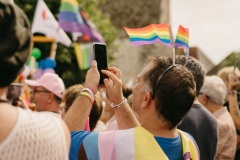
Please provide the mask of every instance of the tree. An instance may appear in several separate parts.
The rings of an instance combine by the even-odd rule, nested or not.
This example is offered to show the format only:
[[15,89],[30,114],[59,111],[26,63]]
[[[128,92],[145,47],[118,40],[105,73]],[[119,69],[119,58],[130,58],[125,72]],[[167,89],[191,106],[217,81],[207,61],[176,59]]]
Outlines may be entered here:
[[[57,66],[55,69],[56,73],[62,78],[67,88],[68,87],[74,84],[84,82],[85,78],[86,70],[79,70],[75,54],[73,47],[66,47],[58,42],[55,61],[56,59]],[[98,6],[106,2],[106,0],[93,0],[89,1],[83,0],[78,0],[81,8],[83,10],[88,14],[90,20],[95,23],[99,31],[104,38],[108,48],[109,61],[111,61],[113,58],[112,54],[116,47],[113,44],[113,42],[116,37],[117,31],[113,26],[108,15],[104,14],[101,10],[98,9]],[[14,2],[21,8],[22,8],[29,18],[30,22],[32,22],[37,1],[27,0],[15,0]],[[57,20],[61,0],[45,0],[45,2]],[[45,54],[50,52],[50,44],[41,44],[37,43],[33,45],[38,48]],[[69,37],[72,36],[68,33]]]

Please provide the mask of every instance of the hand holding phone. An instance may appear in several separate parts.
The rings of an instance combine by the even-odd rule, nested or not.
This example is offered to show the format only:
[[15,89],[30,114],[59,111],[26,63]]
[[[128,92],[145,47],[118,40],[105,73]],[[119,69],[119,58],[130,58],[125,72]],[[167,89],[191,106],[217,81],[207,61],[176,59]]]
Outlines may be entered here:
[[100,76],[99,85],[103,85],[104,84],[103,80],[104,80],[105,77],[106,79],[106,75],[105,75],[100,71],[102,70],[106,70],[108,69],[107,58],[107,49],[105,44],[101,43],[95,43],[93,44],[94,58],[97,62],[97,67],[100,74]]

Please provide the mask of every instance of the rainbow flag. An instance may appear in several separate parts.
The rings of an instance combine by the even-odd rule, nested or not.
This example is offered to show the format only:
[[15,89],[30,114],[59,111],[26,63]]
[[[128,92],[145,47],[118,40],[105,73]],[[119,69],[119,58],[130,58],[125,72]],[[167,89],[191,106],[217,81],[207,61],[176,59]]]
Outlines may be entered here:
[[92,47],[92,43],[74,43],[74,48],[78,64],[80,70],[86,70],[90,68],[91,67],[91,63],[94,58],[93,53]]
[[166,24],[152,24],[143,28],[133,29],[125,27],[124,28],[128,35],[129,35],[131,43],[135,46],[146,44],[151,44],[159,42],[169,47],[173,47],[172,46],[170,38],[169,26]]
[[[104,43],[104,40],[100,33],[98,32],[96,27],[95,24],[90,21],[87,16],[85,12],[81,11],[76,0],[61,0],[61,2],[59,16],[58,22],[60,27],[67,32],[70,32],[78,37],[76,41],[82,43],[95,42],[99,42]],[[79,33],[81,33],[80,35],[79,37]]]
[[[163,151],[160,146],[157,142],[152,134],[145,129],[139,126],[125,130],[107,131],[109,132],[92,133],[87,136],[84,140],[80,148],[78,156],[79,159],[114,160],[168,160],[168,158]],[[199,154],[195,143],[194,143],[181,131],[179,131],[182,139],[183,147],[183,160],[190,160],[190,158],[193,160],[199,160]]]
[[175,41],[174,46],[178,48],[183,48],[184,50],[185,57],[186,55],[188,58],[189,52],[189,32],[188,28],[184,28],[183,26],[179,25],[178,31],[176,37]]
[[83,19],[79,13],[79,8],[77,0],[61,0],[60,10],[59,14],[59,18],[58,20],[60,27],[64,30],[68,32],[80,32],[83,34],[89,35],[91,34],[91,30],[90,29],[85,23]]

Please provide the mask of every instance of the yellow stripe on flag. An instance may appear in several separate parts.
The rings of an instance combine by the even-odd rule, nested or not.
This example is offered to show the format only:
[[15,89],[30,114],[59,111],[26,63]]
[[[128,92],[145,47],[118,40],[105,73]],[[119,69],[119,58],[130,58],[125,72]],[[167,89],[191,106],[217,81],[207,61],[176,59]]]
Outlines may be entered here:
[[77,60],[80,71],[82,68],[82,53],[81,44],[79,43],[74,43],[74,48]]
[[[168,158],[163,151],[155,139],[153,135],[143,128],[139,126],[134,129],[134,138],[135,156],[135,160],[168,160]],[[148,154],[149,153],[151,154]]]

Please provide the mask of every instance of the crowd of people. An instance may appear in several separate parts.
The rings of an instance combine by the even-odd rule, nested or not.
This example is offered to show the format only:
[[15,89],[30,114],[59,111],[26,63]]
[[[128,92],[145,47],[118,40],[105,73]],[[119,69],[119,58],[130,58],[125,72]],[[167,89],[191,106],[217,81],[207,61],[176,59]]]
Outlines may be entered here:
[[96,61],[92,62],[91,68],[87,72],[84,84],[77,84],[66,89],[63,81],[56,73],[46,73],[36,80],[27,80],[23,81],[31,91],[30,100],[35,106],[34,111],[30,111],[30,106],[21,99],[12,98],[9,94],[14,95],[9,86],[14,86],[13,82],[22,70],[32,49],[32,36],[29,22],[23,11],[15,5],[4,1],[0,1],[0,77],[0,159],[68,159],[75,160],[79,159],[122,160],[134,159],[139,160],[144,160],[148,159],[155,160],[159,159],[164,160],[206,160],[239,159],[240,145],[240,121],[239,100],[237,90],[240,86],[239,78],[240,73],[236,67],[226,70],[220,70],[217,75],[207,76],[204,67],[201,62],[191,56],[187,59],[183,56],[177,56],[175,65],[172,58],[161,56],[148,56],[147,64],[139,74],[135,85],[130,88],[125,87],[121,80],[123,75],[119,69],[114,67],[100,71],[107,76],[104,80],[104,88],[99,89],[98,85],[100,77]]

